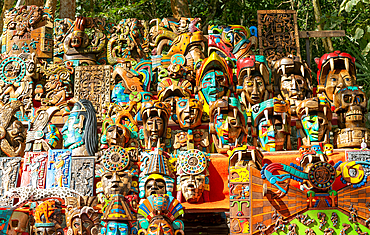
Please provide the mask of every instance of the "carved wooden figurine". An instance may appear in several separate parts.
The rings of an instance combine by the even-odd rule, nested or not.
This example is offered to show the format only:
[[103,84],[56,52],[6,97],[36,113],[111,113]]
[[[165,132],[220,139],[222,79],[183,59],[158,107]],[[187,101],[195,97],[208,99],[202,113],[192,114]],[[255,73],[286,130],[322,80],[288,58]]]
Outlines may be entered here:
[[219,26],[212,25],[208,27],[208,34],[209,32],[208,41],[208,54],[211,54],[212,52],[216,52],[224,58],[228,57],[231,59],[236,61],[240,59],[249,55],[253,54],[253,51],[251,50],[252,46],[257,46],[257,38],[251,35],[250,29],[241,25]]
[[268,99],[272,93],[271,80],[271,71],[267,65],[267,62],[264,56],[256,55],[251,55],[247,57],[242,58],[237,61],[237,68],[238,86],[242,86],[241,97],[241,101],[246,108],[250,109],[254,105],[262,102]]
[[138,232],[139,234],[143,233],[146,234],[157,235],[164,234],[171,235],[180,234],[184,234],[184,223],[180,220],[176,220],[176,218],[184,213],[183,208],[179,201],[173,197],[167,194],[156,194],[154,195],[150,195],[148,199],[144,200],[139,207],[138,213],[144,217],[144,219],[138,221],[139,225],[141,228]]
[[336,107],[334,111],[338,116],[338,125],[340,129],[335,134],[335,145],[339,148],[360,148],[363,141],[368,145],[370,144],[370,130],[365,127],[365,115],[367,111],[367,100],[365,92],[360,87],[356,85],[357,86],[350,86],[342,89],[335,95],[334,100],[334,106]]
[[167,132],[167,128],[169,119],[171,112],[170,104],[166,103],[157,101],[149,101],[151,102],[146,102],[142,104],[141,110],[141,114],[143,122],[145,142],[145,148],[150,149],[154,146],[160,147],[165,141]]
[[329,101],[325,98],[318,98],[314,98],[306,99],[299,104],[296,111],[298,117],[303,127],[304,135],[300,136],[305,136],[303,140],[304,145],[309,146],[315,143],[330,143],[330,135],[332,115],[331,107]]
[[27,133],[26,143],[26,147],[25,151],[47,151],[53,148],[61,148],[62,140],[61,134],[56,126],[50,123],[51,120],[54,114],[59,111],[59,108],[55,106],[44,109],[44,108],[37,109],[36,116],[32,118],[29,122],[29,127]]
[[14,115],[19,111],[24,111],[24,107],[22,103],[18,100],[4,105],[1,101],[0,104],[0,110],[1,108],[0,117],[0,148],[2,152],[6,155],[10,157],[15,157],[22,156],[24,152],[25,147],[26,131],[23,125]]
[[196,84],[198,91],[198,99],[204,101],[204,112],[210,115],[210,109],[211,103],[225,96],[229,97],[233,89],[232,69],[227,63],[225,59],[221,57],[214,51],[209,57],[202,61],[201,65],[197,71],[196,78]]
[[315,61],[318,66],[317,79],[318,83],[317,92],[318,94],[327,98],[333,106],[334,99],[338,92],[342,89],[356,84],[356,75],[355,58],[346,52],[334,51],[335,52],[325,54],[320,58],[316,58]]
[[248,134],[246,123],[246,116],[245,111],[241,110],[240,103],[238,99],[233,97],[224,97],[221,99],[219,99],[212,103],[210,110],[210,122],[209,126],[212,139],[218,153],[225,153],[229,150],[231,150],[234,148],[239,147],[246,143],[246,139]]
[[81,197],[74,198],[76,197],[68,197],[66,203],[66,207],[67,207],[65,211],[67,228],[68,228],[67,233],[69,235],[78,235],[83,234],[98,235],[101,227],[100,222],[100,216],[97,210],[94,209],[98,202],[97,197],[93,196],[91,197],[87,196]]
[[87,100],[83,99],[79,100],[73,99],[74,105],[68,117],[68,119],[61,131],[63,136],[63,144],[64,148],[68,148],[72,150],[72,156],[94,156],[97,151],[98,144],[97,127],[97,123],[96,112],[91,102]]
[[312,93],[312,80],[311,71],[306,63],[301,61],[300,57],[291,55],[273,62],[274,64],[272,70],[273,77],[274,83],[274,96],[281,96],[285,100],[290,102],[291,109],[293,114],[300,101],[304,100],[311,97]]
[[154,194],[172,194],[174,188],[175,176],[173,173],[174,168],[170,161],[169,162],[170,157],[168,153],[164,152],[162,148],[154,148],[154,150],[149,152],[143,152],[141,158],[140,172],[139,183],[139,198],[146,198]]
[[209,202],[209,193],[210,189],[209,184],[209,176],[208,165],[209,163],[208,154],[198,150],[194,149],[186,151],[180,151],[177,157],[177,200],[181,203],[184,196],[185,201],[192,203],[196,203],[203,198],[203,202]]
[[285,149],[290,150],[291,148],[291,142],[290,138],[291,130],[291,111],[290,107],[289,102],[275,97],[259,104],[254,105],[251,109],[252,113],[252,134],[255,147],[258,141],[262,149],[266,151],[280,151]]
[[37,206],[35,212],[35,216],[34,214],[35,220],[36,234],[41,235],[46,235],[55,234],[55,235],[64,233],[61,225],[62,225],[63,220],[62,209],[62,205],[60,201],[56,199],[50,199],[46,201],[45,201]]

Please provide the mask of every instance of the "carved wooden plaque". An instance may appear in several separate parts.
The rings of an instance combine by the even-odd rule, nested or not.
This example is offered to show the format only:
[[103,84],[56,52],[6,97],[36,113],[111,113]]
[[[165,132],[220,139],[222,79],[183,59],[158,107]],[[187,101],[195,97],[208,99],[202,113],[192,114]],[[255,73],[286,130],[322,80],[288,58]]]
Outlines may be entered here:
[[0,197],[4,195],[4,192],[9,190],[9,189],[17,187],[17,185],[19,170],[21,161],[21,157],[0,157]]
[[102,113],[103,105],[110,102],[110,88],[111,70],[111,66],[107,65],[93,65],[91,66],[77,66],[75,70],[75,74],[74,95],[77,99],[86,99],[92,102],[97,112],[97,117],[98,121],[102,121]]
[[17,55],[23,53],[35,53],[37,58],[52,58],[53,48],[53,29],[45,26],[32,30],[30,34],[26,34],[22,37],[14,36],[16,34],[16,30],[9,30],[7,33],[7,37],[6,52],[10,55]]
[[95,162],[95,158],[92,158],[76,157],[71,159],[72,160],[71,183],[70,188],[75,190],[81,194],[82,195],[89,196],[93,196],[94,176],[95,168],[94,166]]
[[47,171],[46,180],[46,188],[63,187],[70,187],[71,177],[71,164],[72,160],[71,158],[72,154],[72,150],[68,149],[55,149],[53,150],[49,150],[48,155]]
[[258,25],[259,51],[260,55],[265,55],[270,64],[272,60],[277,60],[290,54],[300,56],[299,37],[296,11],[292,10],[257,10],[258,18]]
[[45,188],[46,174],[48,156],[47,152],[26,152],[24,158],[22,175],[21,180],[21,187],[26,187],[30,186],[34,188],[43,189]]

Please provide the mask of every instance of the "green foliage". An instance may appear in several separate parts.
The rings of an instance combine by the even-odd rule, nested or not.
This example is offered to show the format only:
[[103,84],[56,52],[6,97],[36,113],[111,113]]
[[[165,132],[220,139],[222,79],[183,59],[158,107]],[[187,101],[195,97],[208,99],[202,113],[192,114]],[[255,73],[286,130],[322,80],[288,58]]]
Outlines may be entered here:
[[[211,0],[206,1],[202,0],[188,0],[190,10],[192,17],[200,17],[202,20],[203,32],[207,32],[208,25],[216,24],[220,25],[241,24],[249,27],[253,25],[257,27],[257,10],[280,9],[293,9],[297,11],[298,30],[316,30],[318,24],[322,24],[324,30],[345,30],[348,38],[332,38],[333,46],[335,50],[346,51],[351,53],[357,60],[356,65],[358,69],[359,80],[366,90],[370,90],[370,82],[368,78],[370,71],[370,20],[368,16],[370,15],[370,0],[320,0],[321,10],[322,14],[320,23],[315,21],[313,5],[312,1],[294,0],[287,1],[279,0]],[[77,15],[100,17],[105,17],[110,22],[116,23],[125,18],[129,18],[133,17],[146,20],[168,17],[172,16],[171,5],[170,0],[77,0]],[[317,67],[313,59],[321,56],[326,53],[320,38],[310,38],[311,51],[306,52],[305,42],[304,38],[300,40],[302,58],[305,59],[308,52],[311,56],[311,66],[314,77]]]

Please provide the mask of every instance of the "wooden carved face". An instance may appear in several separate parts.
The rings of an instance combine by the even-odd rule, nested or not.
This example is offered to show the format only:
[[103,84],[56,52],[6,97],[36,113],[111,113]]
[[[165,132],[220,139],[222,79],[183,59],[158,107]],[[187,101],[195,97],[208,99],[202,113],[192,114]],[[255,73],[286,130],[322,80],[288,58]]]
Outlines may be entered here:
[[147,235],[173,235],[175,234],[172,226],[168,221],[161,216],[158,216],[158,217],[152,220],[147,230]]
[[336,111],[339,117],[340,127],[344,129],[344,123],[346,128],[354,127],[363,126],[364,122],[364,115],[366,111],[367,101],[365,93],[357,86],[351,86],[341,90],[335,97],[334,104],[336,108]]
[[145,196],[147,199],[150,195],[157,194],[165,194],[166,192],[166,184],[164,180],[162,179],[150,179],[146,182],[145,187]]
[[63,235],[64,233],[63,229],[60,229],[62,228],[57,229],[54,227],[38,227],[36,230],[36,235]]
[[283,74],[281,78],[280,85],[280,91],[285,100],[304,100],[306,96],[306,94],[308,90],[308,85],[306,79],[299,75],[291,74]]
[[68,229],[68,234],[73,235],[81,235],[85,234],[92,235],[98,235],[101,226],[100,221],[100,216],[98,213],[93,207],[85,206],[80,209],[76,208],[70,208],[72,207],[67,208],[68,212],[66,212],[66,218]]
[[344,69],[334,69],[336,70],[329,71],[326,81],[325,86],[325,93],[329,100],[333,101],[335,96],[341,89],[354,85],[356,81],[355,76],[351,76],[349,72],[350,71],[348,71]]
[[9,148],[2,148],[5,154],[6,153],[8,149],[9,151],[17,153],[17,152],[21,153],[25,146],[26,132],[21,122],[14,118],[6,129],[5,136],[5,138],[10,145]]
[[205,190],[206,176],[205,174],[191,175],[186,175],[186,174],[180,176],[180,182],[181,190],[182,194],[187,202],[194,203],[198,202],[203,194],[204,190]]
[[105,195],[108,196],[115,194],[126,196],[131,189],[132,180],[132,176],[126,171],[107,171],[102,175],[102,179],[101,179],[104,192]]
[[260,143],[263,150],[270,151],[279,151],[284,149],[284,144],[286,140],[286,135],[289,133],[287,125],[290,125],[287,123],[283,123],[283,118],[279,115],[274,115],[270,121],[265,118],[261,118],[258,124],[258,134]]
[[201,119],[203,111],[203,102],[196,99],[190,98],[179,98],[176,103],[176,114],[181,128],[188,128],[192,129],[201,124]]
[[164,130],[165,125],[164,121],[161,117],[157,116],[150,116],[144,124],[144,130],[151,141],[151,143],[158,141],[158,139],[162,137],[164,133],[165,129]]
[[247,74],[244,78],[243,91],[245,92],[246,100],[252,105],[256,105],[254,104],[261,103],[264,99],[265,94],[266,90],[266,87],[262,76],[249,76],[248,78]]
[[311,142],[317,142],[324,141],[325,136],[328,130],[328,122],[329,124],[327,117],[321,112],[312,112],[314,113],[310,113],[307,115],[302,116],[301,120],[304,132]]
[[220,113],[216,113],[213,120],[215,129],[216,131],[218,142],[217,144],[220,146],[228,145],[232,145],[238,142],[238,139],[242,132],[241,125],[242,127],[242,123],[239,116],[234,116],[234,112],[231,110],[226,113],[222,112]]
[[115,145],[122,146],[123,148],[128,141],[129,139],[129,134],[127,128],[124,127],[120,125],[112,125],[108,127],[106,131],[106,139],[108,146]]
[[112,221],[107,223],[106,228],[103,228],[101,234],[104,235],[129,235],[130,233],[130,229],[127,223],[120,222],[116,221]]

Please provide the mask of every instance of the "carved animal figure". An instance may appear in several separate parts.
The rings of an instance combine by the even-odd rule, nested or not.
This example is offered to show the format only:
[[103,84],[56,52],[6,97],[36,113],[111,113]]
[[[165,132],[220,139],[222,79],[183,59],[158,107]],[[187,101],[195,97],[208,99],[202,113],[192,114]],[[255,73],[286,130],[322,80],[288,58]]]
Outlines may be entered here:
[[266,235],[266,231],[268,231],[271,226],[270,224],[268,227],[262,223],[261,222],[257,224],[256,227],[256,231],[257,229],[260,233],[260,235]]
[[334,227],[336,227],[338,222],[338,217],[337,213],[333,212],[331,217],[331,221],[332,221]]
[[346,235],[346,232],[351,226],[348,224],[343,223],[342,226],[343,227],[341,231],[340,230],[340,235]]
[[317,215],[320,223],[319,228],[321,231],[326,224],[327,223],[326,218],[326,214],[321,212],[320,211]]
[[297,235],[296,228],[297,230],[297,225],[295,224],[290,224],[288,228],[289,233],[288,231],[287,235]]
[[[54,212],[57,209],[55,204],[56,204],[54,200],[49,200],[45,201],[39,205],[38,205],[34,215],[36,223],[51,223],[49,219],[50,217]],[[44,215],[45,221],[42,221],[41,216]]]
[[324,231],[324,235],[333,235],[334,234],[334,230],[331,228],[326,228]]
[[281,215],[276,211],[275,211],[272,217],[273,220],[276,220],[274,226],[275,224],[274,231],[276,232],[280,230],[283,231],[285,230],[285,226],[288,222],[289,221],[285,221]]
[[313,223],[316,221],[313,219],[311,219],[307,216],[309,215],[298,214],[296,217],[301,223],[307,226],[308,226]]
[[308,227],[305,231],[305,234],[308,235],[316,235],[316,234],[313,229],[309,228]]
[[67,197],[71,197],[82,196],[76,191],[69,188],[63,187],[54,188],[46,189],[37,189],[30,187],[20,187],[16,188],[13,188],[8,191],[5,192],[3,198],[0,198],[0,201],[4,201],[8,200],[9,201],[14,198],[19,198],[19,202],[11,208],[14,209],[19,208],[25,204],[29,201],[38,201],[52,198],[56,198],[61,199],[65,201]]

